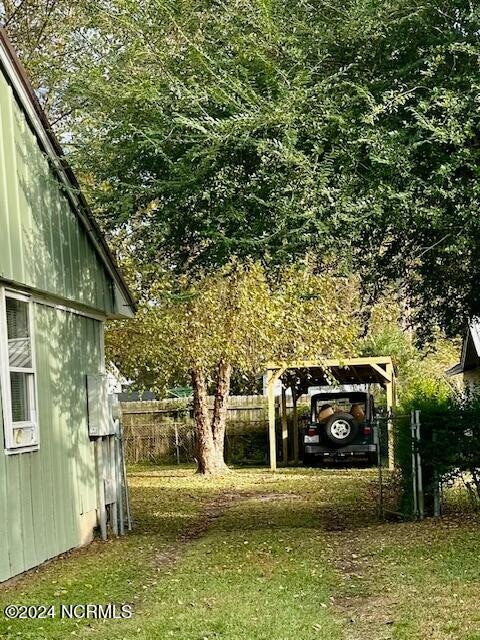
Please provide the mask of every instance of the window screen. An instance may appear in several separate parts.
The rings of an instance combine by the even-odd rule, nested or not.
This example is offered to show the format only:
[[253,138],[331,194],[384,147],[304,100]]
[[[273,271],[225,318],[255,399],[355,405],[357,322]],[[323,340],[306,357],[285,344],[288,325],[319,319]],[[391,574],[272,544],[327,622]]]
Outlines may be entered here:
[[26,449],[30,450],[38,446],[38,430],[36,406],[36,375],[34,363],[32,332],[32,303],[28,296],[3,290],[2,295],[3,318],[1,323],[2,351],[2,368],[4,375],[2,382],[3,404],[5,408],[5,443],[7,452],[19,452]]
[[32,364],[31,351],[31,340],[29,326],[29,303],[14,298],[6,297],[6,304],[9,364],[11,367],[26,368],[31,368]]
[[31,416],[29,401],[29,374],[18,372],[10,372],[11,397],[12,419],[13,422],[25,422],[29,420]]

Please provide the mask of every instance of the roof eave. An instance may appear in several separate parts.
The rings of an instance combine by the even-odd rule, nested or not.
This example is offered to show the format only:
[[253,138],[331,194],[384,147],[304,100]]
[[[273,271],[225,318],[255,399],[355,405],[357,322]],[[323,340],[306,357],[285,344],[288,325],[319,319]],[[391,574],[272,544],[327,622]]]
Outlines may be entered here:
[[[31,127],[44,151],[49,157],[53,166],[63,183],[74,190],[75,194],[68,190],[66,194],[73,209],[82,223],[85,229],[111,276],[118,284],[123,293],[133,314],[137,309],[137,304],[95,219],[88,205],[73,171],[66,159],[63,151],[39,102],[23,66],[12,45],[4,28],[0,26],[0,55],[0,62],[8,62],[10,67],[4,64],[5,70],[9,76],[16,94],[22,106]],[[10,70],[14,72],[15,78],[11,78]],[[20,83],[17,87],[15,79]]]

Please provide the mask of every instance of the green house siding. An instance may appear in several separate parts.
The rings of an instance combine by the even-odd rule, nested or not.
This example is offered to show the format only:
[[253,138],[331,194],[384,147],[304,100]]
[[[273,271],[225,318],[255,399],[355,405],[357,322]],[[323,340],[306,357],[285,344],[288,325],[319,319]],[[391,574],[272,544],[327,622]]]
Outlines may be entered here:
[[[34,313],[40,447],[38,451],[13,455],[0,454],[0,547],[0,582],[80,544],[81,540],[80,520],[82,515],[97,508],[94,451],[88,436],[85,374],[100,372],[102,364],[102,324],[96,320],[41,304],[34,304]],[[3,442],[3,424],[0,413],[0,441]]]
[[118,310],[119,302],[115,297],[112,279],[90,240],[84,227],[74,213],[54,171],[38,145],[36,136],[32,132],[5,76],[0,71],[0,277],[109,314]]

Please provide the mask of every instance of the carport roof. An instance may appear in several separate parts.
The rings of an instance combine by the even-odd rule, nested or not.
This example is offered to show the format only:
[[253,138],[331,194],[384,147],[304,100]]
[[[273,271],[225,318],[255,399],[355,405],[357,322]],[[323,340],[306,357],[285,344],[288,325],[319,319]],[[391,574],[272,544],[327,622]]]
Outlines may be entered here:
[[392,379],[392,370],[394,376],[394,367],[390,355],[380,357],[369,357],[319,360],[315,361],[297,361],[271,362],[267,364],[268,371],[278,371],[283,370],[281,377],[290,381],[296,380],[297,386],[325,386],[335,382],[341,384],[371,384],[376,383],[383,386]]

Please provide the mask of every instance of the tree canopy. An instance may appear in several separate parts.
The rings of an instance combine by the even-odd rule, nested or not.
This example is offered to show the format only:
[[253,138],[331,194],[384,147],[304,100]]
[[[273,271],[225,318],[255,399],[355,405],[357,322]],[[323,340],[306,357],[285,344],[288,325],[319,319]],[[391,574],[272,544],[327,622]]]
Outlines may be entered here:
[[[67,34],[59,22],[63,55],[56,60],[47,46],[25,60],[36,70],[40,69],[47,94],[63,72],[56,101],[67,116],[58,126],[67,130],[71,154],[100,219],[110,232],[128,234],[130,245],[146,264],[160,258],[179,273],[226,264],[232,255],[277,264],[292,263],[309,249],[338,274],[360,273],[367,309],[388,281],[395,280],[427,333],[436,322],[454,331],[468,315],[480,313],[479,273],[479,87],[478,76],[480,8],[468,0],[348,0],[340,6],[321,0],[287,3],[277,0],[231,1],[112,0],[79,0]],[[20,28],[14,32],[21,51],[28,51]]]
[[278,281],[270,281],[260,263],[242,264],[231,262],[218,271],[173,284],[168,274],[153,283],[135,319],[114,323],[107,335],[109,351],[124,373],[148,388],[163,392],[165,387],[187,381],[193,370],[200,370],[207,379],[213,380],[219,363],[227,363],[245,374],[261,374],[267,361],[272,359],[336,357],[349,355],[355,348],[359,332],[358,316],[359,308],[358,282],[351,278],[338,279],[316,274],[308,260],[304,265],[288,267]]

